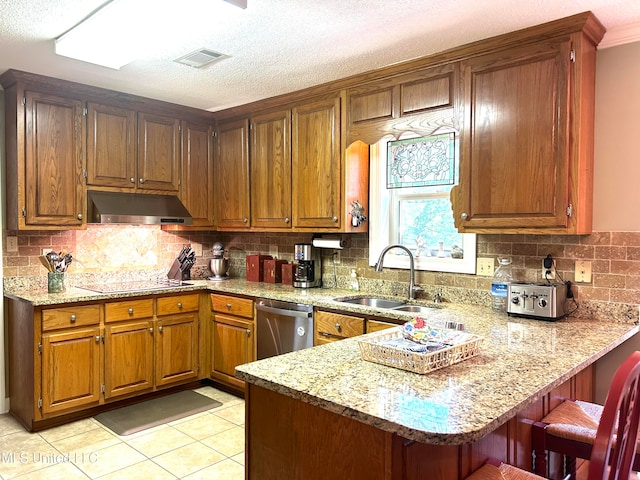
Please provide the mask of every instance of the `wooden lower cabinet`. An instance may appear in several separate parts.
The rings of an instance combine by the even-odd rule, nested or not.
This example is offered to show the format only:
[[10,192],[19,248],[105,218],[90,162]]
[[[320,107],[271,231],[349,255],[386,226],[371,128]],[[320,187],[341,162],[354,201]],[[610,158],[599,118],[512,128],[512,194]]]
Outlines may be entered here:
[[41,348],[42,368],[42,392],[41,401],[43,414],[49,414],[74,408],[94,406],[100,402],[101,376],[101,328],[97,326],[92,328],[83,328],[52,333],[48,333],[42,336]]
[[153,333],[153,320],[128,322],[105,326],[105,399],[137,392],[150,391],[153,387],[154,364]]
[[[542,418],[563,395],[586,401],[592,400],[593,384],[593,366],[589,366],[562,385],[537,400],[480,440],[465,445],[437,445],[415,442],[351,418],[252,384],[248,385],[245,401],[247,410],[246,439],[246,479],[251,480],[323,480],[333,478],[356,480],[464,480],[490,457],[515,465],[528,471],[532,470],[531,422]],[[556,458],[549,478],[558,480],[560,463]]]
[[235,366],[255,360],[255,344],[253,306],[253,300],[226,295],[211,294],[213,314],[212,351],[212,368],[211,377],[215,380],[237,389],[244,389],[245,382],[235,377]]
[[340,313],[316,310],[314,317],[315,326],[314,339],[314,345],[320,345],[347,338],[360,335],[364,333],[365,318],[347,315]]
[[158,320],[155,336],[155,386],[162,386],[177,382],[196,378],[198,374],[198,329],[197,314],[185,314],[181,315],[175,315]]
[[34,306],[28,302],[5,298],[5,311],[7,316],[8,364],[10,411],[28,430],[35,430],[60,423],[100,410],[105,404],[197,380],[199,372],[200,356],[199,320],[200,292],[160,297],[149,296],[119,301],[101,301],[93,303],[60,305],[54,308]]
[[386,322],[384,321],[367,319],[365,329],[365,333],[370,333],[390,329],[388,328],[398,327],[401,323]]

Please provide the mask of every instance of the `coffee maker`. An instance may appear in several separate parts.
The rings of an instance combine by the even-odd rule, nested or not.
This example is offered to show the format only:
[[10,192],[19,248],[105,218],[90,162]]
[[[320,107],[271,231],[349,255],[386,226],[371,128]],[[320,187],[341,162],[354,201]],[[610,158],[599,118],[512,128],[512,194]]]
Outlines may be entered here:
[[320,287],[322,282],[321,261],[320,249],[314,248],[311,244],[294,244],[294,259],[297,263],[294,273],[293,284],[294,287],[303,288]]

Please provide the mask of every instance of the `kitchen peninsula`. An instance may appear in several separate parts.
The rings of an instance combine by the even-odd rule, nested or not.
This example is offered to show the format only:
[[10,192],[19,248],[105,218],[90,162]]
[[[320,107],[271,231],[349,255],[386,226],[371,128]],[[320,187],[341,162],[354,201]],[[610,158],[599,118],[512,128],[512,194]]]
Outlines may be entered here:
[[276,479],[397,479],[462,480],[481,465],[488,456],[531,469],[530,422],[540,418],[564,396],[588,400],[592,398],[594,362],[638,332],[637,324],[606,323],[574,319],[549,322],[496,315],[485,307],[448,305],[428,317],[433,323],[452,319],[465,322],[467,331],[484,337],[480,355],[455,365],[422,376],[361,360],[357,337],[240,366],[236,374],[246,382],[247,479]]

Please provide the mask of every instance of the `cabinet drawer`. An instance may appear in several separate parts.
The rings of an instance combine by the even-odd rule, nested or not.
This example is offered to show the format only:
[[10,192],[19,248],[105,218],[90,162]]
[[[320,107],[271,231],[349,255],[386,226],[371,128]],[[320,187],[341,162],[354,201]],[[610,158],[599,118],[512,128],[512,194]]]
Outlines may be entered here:
[[211,294],[212,310],[216,312],[220,312],[248,318],[253,318],[253,300],[224,295],[215,294]]
[[316,327],[316,331],[320,334],[328,334],[337,337],[351,337],[363,334],[364,332],[364,319],[362,318],[321,311],[316,313],[315,319]]
[[111,322],[135,319],[148,318],[153,316],[153,299],[141,299],[139,300],[135,300],[116,302],[110,302],[105,305],[105,322]]
[[157,301],[157,316],[165,315],[188,312],[198,311],[199,305],[199,294],[191,294],[189,295],[180,295],[158,298]]
[[397,327],[401,324],[374,320],[367,320],[366,327],[366,333],[370,333],[388,329],[391,328]]
[[90,305],[86,306],[73,306],[51,309],[42,310],[42,331],[46,331],[77,326],[96,325],[100,322],[100,305]]

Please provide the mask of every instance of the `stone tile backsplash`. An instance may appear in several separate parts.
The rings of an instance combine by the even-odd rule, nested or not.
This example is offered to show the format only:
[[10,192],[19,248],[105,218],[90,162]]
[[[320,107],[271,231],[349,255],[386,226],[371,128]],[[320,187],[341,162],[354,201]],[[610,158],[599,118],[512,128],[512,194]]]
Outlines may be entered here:
[[[43,249],[64,250],[73,253],[74,261],[68,271],[69,283],[73,285],[98,281],[112,281],[165,276],[181,248],[188,243],[201,248],[203,253],[192,270],[192,278],[205,278],[211,274],[208,268],[213,243],[220,240],[230,252],[232,277],[245,277],[245,255],[259,253],[277,253],[278,258],[293,261],[293,244],[311,241],[312,233],[178,232],[163,231],[158,226],[117,226],[95,225],[81,231],[60,231],[4,232],[18,237],[18,252],[7,252],[3,252],[3,272],[5,288],[29,287],[37,288],[46,286],[46,271],[37,258]],[[477,253],[479,257],[510,256],[519,280],[539,283],[542,259],[549,253],[554,257],[559,275],[566,281],[574,282],[574,265],[576,260],[592,261],[592,283],[572,286],[582,316],[632,320],[637,320],[640,301],[640,232],[597,232],[583,236],[527,235],[477,235]],[[351,269],[357,269],[361,291],[405,296],[407,291],[408,271],[387,269],[378,274],[368,263],[368,234],[350,234],[348,247],[340,251],[334,274],[332,250],[323,251],[323,284],[347,289]],[[416,282],[425,290],[418,297],[431,300],[438,292],[448,301],[463,303],[479,303],[489,305],[491,278],[474,275],[416,271]]]

